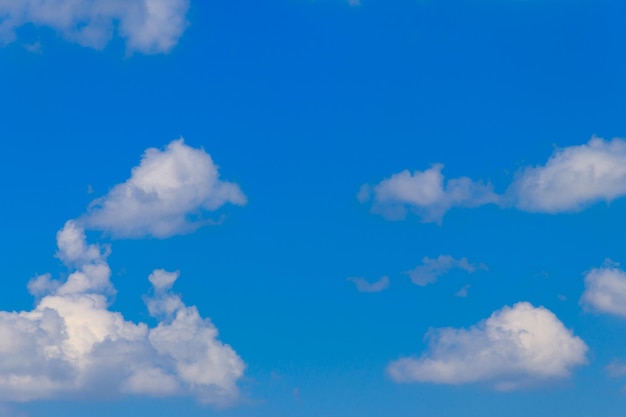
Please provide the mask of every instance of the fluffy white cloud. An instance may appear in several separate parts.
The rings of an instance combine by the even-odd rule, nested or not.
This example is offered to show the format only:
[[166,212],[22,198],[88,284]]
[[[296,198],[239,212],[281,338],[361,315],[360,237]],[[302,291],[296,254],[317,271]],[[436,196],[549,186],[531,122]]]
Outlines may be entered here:
[[442,171],[443,165],[437,164],[427,170],[411,173],[407,170],[394,175],[374,186],[363,185],[357,196],[360,202],[372,201],[372,211],[392,220],[404,219],[408,210],[418,214],[424,222],[439,222],[449,209],[456,206],[475,207],[491,203],[506,207],[532,212],[555,213],[579,211],[597,202],[604,201],[608,203],[615,199],[626,196],[626,141],[618,138],[609,141],[595,137],[586,144],[557,149],[545,164],[521,169],[504,194],[495,194],[491,185],[473,181],[466,177],[445,181]]
[[210,222],[202,217],[207,211],[213,211],[228,203],[244,205],[247,201],[245,196],[236,184],[220,180],[217,166],[204,150],[189,147],[181,139],[172,142],[163,150],[152,148],[146,150],[139,166],[133,168],[131,176],[126,182],[116,185],[107,195],[92,202],[87,214],[81,220],[88,228],[106,231],[117,237],[134,237],[153,236],[161,238],[192,231]]
[[389,288],[390,282],[389,278],[387,276],[383,276],[377,281],[371,283],[365,279],[361,277],[351,277],[347,280],[354,283],[356,287],[359,292],[372,293],[380,292],[385,290]]
[[600,138],[592,138],[587,144],[557,149],[544,166],[528,167],[520,172],[508,191],[508,196],[519,209],[528,211],[552,213],[578,211],[591,204],[601,201],[609,202],[626,194],[626,142],[620,138],[607,141]]
[[552,312],[542,307],[535,307],[528,303],[522,302],[495,312],[487,319],[468,329],[459,329],[449,328],[434,330],[429,333],[430,342],[428,350],[419,358],[403,358],[393,362],[388,367],[388,373],[395,382],[425,382],[445,384],[456,384],[482,382],[490,384],[496,389],[507,390],[518,388],[540,381],[562,378],[569,376],[573,368],[586,363],[587,346],[581,339],[573,335]]
[[0,0],[0,42],[10,42],[16,39],[15,30],[20,27],[29,24],[42,27],[47,27],[57,32],[67,39],[88,47],[101,48],[108,43],[116,32],[126,40],[128,50],[146,53],[160,53],[170,51],[177,43],[187,26],[186,16],[189,6],[189,0]]
[[479,269],[482,270],[486,270],[487,268],[484,264],[474,265],[470,264],[467,258],[456,259],[449,255],[441,255],[437,258],[424,257],[421,264],[412,270],[407,272],[412,282],[419,286],[425,286],[436,282],[439,277],[447,273],[451,270],[456,268],[472,273]]
[[179,296],[169,291],[178,277],[178,272],[155,270],[149,278],[153,286],[152,292],[145,300],[150,314],[159,321],[152,329],[146,324],[127,321],[122,314],[110,310],[108,295],[114,292],[110,279],[110,270],[106,260],[109,250],[98,245],[87,245],[84,233],[75,221],[69,221],[57,235],[58,255],[73,270],[64,281],[52,280],[49,274],[35,278],[29,285],[29,290],[40,299],[32,311],[0,312],[0,401],[24,401],[87,393],[158,395],[193,395],[206,403],[223,404],[235,400],[238,394],[237,382],[246,366],[233,349],[219,340],[217,329],[209,320],[201,317],[195,307],[186,306]]
[[584,306],[600,312],[626,317],[626,273],[617,267],[620,265],[607,259],[602,267],[593,269],[588,272],[585,277],[585,290],[581,298],[580,303]]
[[409,210],[420,216],[424,222],[440,222],[445,213],[454,206],[474,207],[492,203],[498,203],[499,198],[493,191],[491,185],[473,181],[469,178],[463,177],[452,179],[445,181],[442,171],[443,164],[435,164],[429,169],[412,173],[406,170],[396,174],[374,186],[363,185],[357,196],[362,203],[372,199],[372,212],[380,214],[389,219],[395,220],[404,218]]

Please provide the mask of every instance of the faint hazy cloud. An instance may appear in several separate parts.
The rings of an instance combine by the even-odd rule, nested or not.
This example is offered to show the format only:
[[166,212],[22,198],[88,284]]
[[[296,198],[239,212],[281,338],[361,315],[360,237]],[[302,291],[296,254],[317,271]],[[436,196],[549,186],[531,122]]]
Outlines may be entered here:
[[389,278],[387,276],[383,276],[377,281],[371,283],[365,279],[361,277],[352,277],[348,278],[348,281],[353,282],[359,292],[370,293],[374,293],[383,291],[389,288],[390,282]]
[[484,382],[499,390],[512,390],[539,382],[568,377],[576,366],[586,364],[587,345],[579,338],[573,335],[552,312],[542,307],[535,307],[528,303],[522,302],[495,312],[487,319],[468,329],[460,329],[448,328],[432,330],[428,333],[429,347],[420,357],[403,358],[393,362],[386,368],[393,381],[406,383],[415,382],[445,384],[456,384]]
[[127,49],[131,52],[136,51],[149,54],[168,52],[175,46],[188,25],[186,15],[189,8],[189,0],[9,0],[0,0],[0,43],[7,43],[16,40],[16,29],[27,24],[51,28],[66,39],[82,45],[99,49],[104,47],[116,33],[126,41]]
[[472,273],[478,270],[487,270],[487,266],[483,264],[473,265],[465,257],[457,259],[449,255],[441,255],[437,258],[423,257],[422,264],[411,270],[406,272],[413,283],[419,286],[425,286],[434,283],[443,275],[454,269],[460,269],[469,273]]
[[40,54],[44,51],[40,42],[33,42],[35,43],[24,44],[23,47],[29,52],[37,54]]
[[610,377],[614,378],[618,378],[626,376],[626,363],[621,360],[614,360],[605,367],[605,370]]
[[465,298],[468,296],[468,292],[472,285],[468,284],[464,286],[459,290],[455,294],[456,297]]
[[22,411],[9,407],[5,405],[0,405],[0,417],[28,417],[28,414]]

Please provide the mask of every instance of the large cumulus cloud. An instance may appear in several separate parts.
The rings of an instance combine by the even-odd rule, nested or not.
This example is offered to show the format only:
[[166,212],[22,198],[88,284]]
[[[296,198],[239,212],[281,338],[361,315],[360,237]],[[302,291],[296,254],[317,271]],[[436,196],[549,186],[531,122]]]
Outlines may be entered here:
[[217,169],[206,151],[189,147],[180,140],[172,143],[163,150],[149,149],[128,182],[115,186],[108,195],[96,202],[85,216],[67,222],[57,234],[57,257],[67,266],[68,274],[64,279],[54,279],[51,273],[37,276],[28,283],[28,290],[35,297],[36,305],[32,310],[15,312],[0,311],[0,401],[22,401],[90,395],[94,396],[137,395],[164,396],[193,395],[203,402],[222,405],[236,400],[239,394],[238,383],[246,366],[234,349],[220,340],[217,329],[210,319],[201,317],[196,306],[187,306],[172,288],[180,273],[155,269],[148,278],[153,287],[145,299],[148,312],[157,321],[155,326],[128,321],[122,313],[111,309],[111,299],[116,291],[110,279],[111,271],[107,259],[111,252],[110,245],[86,242],[85,227],[97,228],[119,235],[136,237],[150,235],[162,237],[191,230],[200,225],[190,221],[188,215],[215,209],[228,201],[243,203],[246,199],[235,184],[221,182],[217,177]]

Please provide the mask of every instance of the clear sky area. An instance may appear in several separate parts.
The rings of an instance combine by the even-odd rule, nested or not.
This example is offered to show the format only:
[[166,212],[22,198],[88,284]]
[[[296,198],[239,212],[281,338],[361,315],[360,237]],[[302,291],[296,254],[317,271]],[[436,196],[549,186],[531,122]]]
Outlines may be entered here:
[[344,417],[622,417],[626,416],[626,39],[626,1],[609,0],[0,0],[0,272],[0,417],[103,416]]

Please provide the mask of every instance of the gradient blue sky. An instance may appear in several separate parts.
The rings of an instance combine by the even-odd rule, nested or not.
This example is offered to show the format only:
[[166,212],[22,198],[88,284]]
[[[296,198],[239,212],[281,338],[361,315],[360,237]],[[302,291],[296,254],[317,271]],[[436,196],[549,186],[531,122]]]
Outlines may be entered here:
[[[237,184],[248,199],[245,206],[228,205],[204,215],[221,223],[170,237],[119,238],[105,230],[86,230],[89,243],[111,244],[111,281],[117,290],[110,309],[121,312],[127,320],[155,325],[142,299],[150,290],[149,275],[157,267],[181,273],[174,290],[219,328],[220,340],[232,347],[248,367],[238,382],[240,397],[226,408],[202,404],[192,395],[136,396],[111,392],[63,395],[17,403],[5,398],[0,415],[55,416],[159,415],[168,416],[377,417],[381,416],[470,417],[522,416],[621,417],[626,413],[626,343],[626,314],[599,304],[580,302],[589,270],[613,274],[615,287],[602,287],[626,304],[626,276],[603,261],[626,262],[626,173],[595,177],[588,187],[602,191],[576,196],[571,207],[555,210],[525,207],[508,187],[523,175],[525,167],[543,166],[561,149],[587,151],[590,138],[626,137],[626,3],[614,0],[445,0],[399,1],[363,0],[358,6],[341,0],[212,1],[192,0],[178,15],[190,23],[170,46],[155,50],[131,45],[134,36],[117,31],[95,48],[63,32],[76,28],[56,25],[41,17],[15,22],[16,37],[4,36],[0,56],[0,175],[3,193],[0,222],[1,311],[29,311],[36,303],[26,289],[30,279],[45,272],[64,279],[70,271],[57,257],[55,236],[67,220],[82,217],[91,201],[128,179],[147,148],[163,148],[182,136],[187,146],[210,153],[223,179]],[[429,355],[428,329],[470,328],[504,307],[524,301],[548,310],[588,347],[582,363],[567,366],[569,375],[543,379],[526,369],[524,385],[507,391],[494,389],[489,378],[443,384],[436,381],[397,383],[387,369],[398,358]],[[421,203],[412,205],[404,219],[391,219],[377,205],[376,185],[402,171],[424,171],[441,162],[446,179],[465,177],[491,184],[499,204],[449,203],[435,222],[420,216]],[[451,269],[431,285],[414,285],[407,272],[440,255],[467,260],[476,270]],[[381,292],[359,292],[351,276],[373,282],[387,275],[390,285]],[[579,179],[564,168],[555,175],[565,176],[565,193],[577,188]],[[14,17],[7,1],[0,0],[0,25]],[[371,201],[362,203],[356,197],[363,184],[371,184]],[[603,153],[619,166],[626,158],[619,150]],[[11,361],[10,351],[0,343],[1,362]],[[407,202],[394,194],[391,204],[401,206]],[[610,165],[601,158],[590,164],[596,168]],[[466,297],[454,295],[468,284]]]

